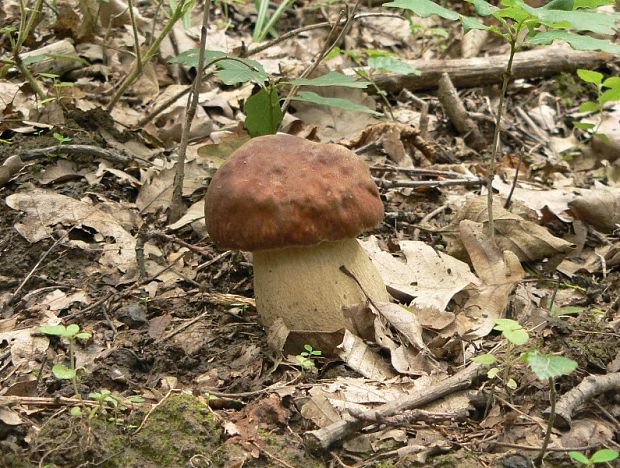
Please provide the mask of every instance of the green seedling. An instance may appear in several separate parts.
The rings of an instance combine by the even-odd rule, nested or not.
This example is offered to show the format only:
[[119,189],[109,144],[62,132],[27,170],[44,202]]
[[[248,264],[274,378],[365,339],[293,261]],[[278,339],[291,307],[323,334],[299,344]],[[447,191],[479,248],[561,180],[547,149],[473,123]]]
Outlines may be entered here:
[[582,121],[574,121],[573,124],[580,129],[593,132],[592,134],[607,141],[608,137],[604,134],[598,132],[603,120],[605,104],[615,101],[620,101],[620,77],[606,77],[601,73],[596,71],[584,69],[578,69],[577,74],[581,80],[592,85],[596,88],[597,96],[596,101],[587,101],[578,106],[581,112],[595,113],[599,114],[599,119],[598,124]]
[[525,361],[540,381],[548,381],[550,392],[549,396],[550,402],[550,410],[545,437],[542,446],[541,450],[534,462],[534,466],[541,466],[550,438],[555,417],[556,394],[555,387],[555,379],[560,376],[572,373],[577,367],[577,362],[571,359],[561,356],[541,353],[539,350],[531,350],[521,355],[521,359]]
[[489,365],[498,364],[490,369],[487,373],[488,378],[494,379],[501,375],[501,380],[508,389],[515,390],[518,386],[517,382],[510,375],[512,369],[519,358],[515,353],[514,347],[525,345],[529,340],[529,336],[526,330],[516,321],[509,319],[497,319],[494,330],[502,332],[502,336],[507,340],[508,344],[506,352],[501,357],[490,354],[486,354],[474,357],[471,361],[484,365]]
[[52,368],[52,372],[55,377],[60,380],[71,380],[76,397],[81,397],[77,387],[77,370],[75,364],[75,345],[77,340],[87,340],[93,337],[91,333],[80,331],[79,325],[75,324],[71,324],[67,326],[61,325],[48,326],[50,325],[40,326],[40,332],[47,335],[58,336],[67,339],[69,344],[69,366],[62,364],[55,364]]
[[72,140],[72,138],[68,137],[56,132],[53,133],[53,138],[58,141],[61,145]]
[[617,459],[619,455],[618,451],[610,449],[600,449],[595,452],[591,457],[587,457],[584,453],[573,451],[568,452],[569,456],[574,460],[584,466],[592,466],[598,463],[608,463]]
[[322,352],[319,350],[314,349],[311,345],[307,344],[303,346],[305,350],[295,357],[297,361],[304,370],[309,370],[316,368],[315,359],[321,356]]

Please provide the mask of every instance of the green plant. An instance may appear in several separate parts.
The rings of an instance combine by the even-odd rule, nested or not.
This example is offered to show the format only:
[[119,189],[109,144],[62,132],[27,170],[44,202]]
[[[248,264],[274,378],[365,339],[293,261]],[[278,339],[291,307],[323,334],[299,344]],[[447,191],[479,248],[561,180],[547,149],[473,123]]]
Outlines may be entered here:
[[41,326],[40,331],[47,335],[58,336],[67,339],[69,346],[69,366],[62,364],[55,364],[52,368],[52,373],[57,379],[64,380],[71,380],[75,395],[81,398],[80,394],[77,387],[77,370],[75,363],[75,346],[77,340],[87,340],[91,338],[93,334],[86,332],[81,332],[78,324],[71,324],[67,326],[61,325],[48,326],[50,325]]
[[581,452],[573,451],[568,452],[569,456],[579,463],[585,466],[592,466],[597,463],[607,463],[617,459],[619,455],[620,455],[618,451],[610,449],[599,449],[589,458]]
[[303,346],[305,350],[295,357],[297,361],[304,370],[309,370],[316,368],[315,359],[321,356],[322,352],[319,350],[314,349],[311,345],[307,344]]
[[[252,81],[260,86],[260,90],[246,100],[244,108],[246,119],[245,125],[248,132],[252,137],[276,133],[284,115],[280,106],[281,97],[279,91],[284,86],[302,87],[307,86],[321,87],[336,86],[354,88],[366,88],[372,83],[365,81],[333,71],[312,79],[302,78],[289,81],[278,81],[266,72],[261,64],[257,61],[229,56],[219,51],[213,51],[207,50],[205,54],[206,65],[205,70],[212,66],[216,67],[215,76],[228,86]],[[335,107],[350,111],[381,115],[367,107],[342,98],[324,97],[310,91],[299,91],[290,99],[294,100]],[[196,67],[198,63],[198,49],[191,49],[169,60],[173,63],[178,63]]]
[[503,337],[507,340],[508,344],[506,352],[499,356],[489,353],[474,357],[471,361],[484,365],[488,365],[499,364],[489,369],[487,373],[488,378],[492,379],[496,378],[501,374],[503,383],[511,390],[515,390],[518,386],[516,381],[510,376],[510,372],[515,363],[521,358],[514,353],[514,346],[521,346],[526,344],[529,340],[529,335],[518,322],[510,319],[496,319],[496,325],[493,330],[502,332]]
[[340,54],[349,56],[356,64],[361,66],[366,64],[367,69],[359,68],[355,70],[356,74],[363,80],[367,80],[375,89],[384,102],[390,117],[394,120],[391,104],[388,100],[385,92],[379,88],[374,79],[374,72],[387,72],[404,75],[419,75],[420,71],[408,63],[399,59],[397,55],[388,51],[374,49],[346,50],[336,47],[325,57],[328,59]]
[[603,120],[604,107],[606,103],[620,100],[620,77],[610,77],[606,78],[602,73],[596,71],[584,69],[578,69],[577,74],[582,81],[594,85],[597,92],[597,97],[596,101],[586,101],[579,106],[580,112],[599,113],[600,116],[598,124],[582,121],[574,121],[573,124],[577,127],[584,130],[592,131],[592,133],[600,138],[607,139],[607,136],[598,132]]
[[64,97],[61,92],[62,88],[73,87],[74,83],[70,82],[66,82],[59,80],[59,75],[52,73],[39,73],[38,76],[51,79],[53,80],[52,87],[53,85],[54,94],[53,96],[49,96],[41,100],[42,105],[55,101],[60,103]]
[[274,34],[274,27],[289,6],[294,0],[283,0],[278,6],[271,16],[267,16],[270,0],[254,0],[257,8],[257,18],[253,34],[253,38],[254,42],[259,42],[265,39],[266,35],[270,33]]
[[487,25],[478,18],[464,15],[439,5],[431,0],[395,0],[383,6],[409,10],[422,17],[434,15],[453,21],[460,21],[465,31],[472,29],[486,30],[498,36],[510,45],[510,52],[502,82],[502,86],[495,121],[495,128],[488,167],[487,202],[489,238],[494,242],[493,193],[492,183],[495,172],[495,163],[499,149],[499,137],[508,84],[512,75],[512,67],[515,54],[525,45],[536,45],[549,44],[556,40],[562,40],[570,44],[573,48],[583,50],[599,50],[620,55],[620,46],[609,40],[595,38],[582,33],[590,32],[602,35],[613,36],[615,32],[615,24],[620,17],[618,13],[609,14],[597,12],[595,8],[602,5],[612,4],[614,0],[554,0],[539,8],[530,7],[522,0],[500,0],[498,7],[484,0],[466,0],[474,6],[476,13],[481,17],[492,17],[496,23]]
[[53,138],[58,141],[61,145],[72,140],[72,138],[68,137],[56,132],[53,133]]
[[555,378],[564,375],[572,373],[577,367],[577,362],[571,359],[561,356],[541,353],[539,350],[531,350],[521,355],[521,358],[527,363],[538,379],[549,383],[550,395],[549,393],[550,405],[550,410],[545,437],[540,452],[534,462],[535,466],[540,466],[544,457],[549,441],[555,417],[556,394],[555,387]]

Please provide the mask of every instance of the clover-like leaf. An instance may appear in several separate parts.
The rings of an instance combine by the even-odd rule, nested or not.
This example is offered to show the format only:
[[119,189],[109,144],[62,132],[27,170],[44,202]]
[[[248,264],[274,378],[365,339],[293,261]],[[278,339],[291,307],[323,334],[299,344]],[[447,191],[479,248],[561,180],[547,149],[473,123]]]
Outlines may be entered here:
[[522,357],[528,364],[532,370],[540,380],[544,380],[568,374],[574,371],[577,367],[577,362],[571,359],[561,356],[544,354],[537,350],[533,350],[523,354]]

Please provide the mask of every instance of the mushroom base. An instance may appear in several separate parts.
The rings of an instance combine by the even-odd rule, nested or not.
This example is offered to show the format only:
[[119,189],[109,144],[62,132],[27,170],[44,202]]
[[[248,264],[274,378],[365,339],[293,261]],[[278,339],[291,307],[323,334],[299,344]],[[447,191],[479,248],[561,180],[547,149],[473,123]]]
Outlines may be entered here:
[[341,307],[366,302],[366,297],[356,282],[339,270],[343,264],[359,282],[364,291],[375,301],[385,302],[390,299],[379,273],[367,254],[356,239],[346,239],[333,242],[323,242],[318,245],[257,251],[253,252],[254,274],[254,285],[257,307],[262,323],[268,326],[272,325],[277,318],[281,318],[290,330],[318,331],[329,332],[348,327]]

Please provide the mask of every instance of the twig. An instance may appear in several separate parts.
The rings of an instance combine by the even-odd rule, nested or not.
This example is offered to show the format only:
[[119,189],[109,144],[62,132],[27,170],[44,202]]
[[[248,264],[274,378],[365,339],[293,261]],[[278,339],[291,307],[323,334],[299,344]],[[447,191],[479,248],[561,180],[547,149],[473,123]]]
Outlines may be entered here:
[[[240,53],[240,57],[245,58],[256,54],[263,51],[302,33],[305,32],[317,29],[328,28],[333,28],[334,24],[330,22],[323,22],[304,26],[287,32],[282,34],[278,37],[265,43]],[[366,18],[373,17],[387,17],[404,19],[403,15],[386,13],[364,13],[362,14],[354,15],[352,20],[355,21]],[[346,24],[347,20],[345,19],[339,19],[338,22],[342,22],[342,25]]]
[[382,188],[390,189],[391,188],[404,188],[427,187],[433,187],[465,185],[481,185],[485,183],[484,179],[478,178],[466,178],[462,179],[437,180],[433,181],[388,181],[380,179],[375,179],[375,182]]
[[479,151],[486,147],[487,145],[475,122],[472,120],[459,96],[457,91],[447,73],[443,73],[439,81],[438,96],[440,102],[450,121],[461,135],[465,135],[467,143],[475,150]]
[[139,426],[131,435],[135,435],[142,429],[153,412],[166,401],[175,390],[175,389],[171,388],[163,398],[152,407],[144,418]]
[[412,175],[429,176],[439,177],[454,178],[462,178],[465,174],[452,171],[446,171],[429,169],[407,168],[402,168],[386,166],[371,166],[370,168],[371,172],[390,172],[406,174]]
[[[542,446],[527,446],[529,445],[490,441],[490,444],[509,448],[513,448],[523,450],[528,450],[537,451],[541,450]],[[571,447],[548,447],[547,449],[548,451],[559,452],[578,451],[583,452],[595,449],[599,447],[598,445],[589,445],[591,446]]]
[[446,421],[463,421],[468,417],[469,413],[466,409],[452,412],[433,412],[422,410],[408,410],[400,414],[388,417],[383,417],[379,415],[372,415],[363,410],[356,408],[349,408],[348,411],[353,417],[371,423],[386,424],[390,426],[399,426],[408,425],[412,423],[421,421],[426,422],[431,424]]
[[198,104],[199,98],[200,87],[202,83],[203,72],[205,64],[205,53],[210,15],[211,0],[208,0],[204,6],[203,16],[202,20],[200,41],[197,72],[193,84],[185,116],[185,122],[183,126],[182,132],[175,169],[175,173],[173,185],[173,190],[168,217],[169,222],[175,222],[181,217],[183,209],[182,194],[186,154],[191,127],[195,116]]
[[14,303],[17,299],[19,293],[41,264],[47,257],[68,235],[75,227],[74,225],[73,227],[56,240],[40,258],[23,280],[12,295],[9,304]]
[[[423,225],[427,223],[434,217],[442,212],[448,208],[447,203],[437,208],[429,213],[420,220],[419,225]],[[413,240],[415,241],[419,240],[420,230],[419,226],[414,228],[413,235]]]
[[[592,375],[587,377],[575,387],[561,397],[557,403],[556,410],[555,427],[564,430],[570,429],[572,420],[572,415],[578,407],[590,399],[602,393],[612,391],[620,392],[620,372],[617,372],[604,375]],[[545,415],[549,414],[551,407],[544,412]]]
[[[311,65],[301,74],[299,78],[305,78],[311,75],[328,54],[342,39],[351,25],[354,16],[362,0],[357,0],[351,13],[348,12],[348,6],[345,7],[346,15],[346,19],[337,37],[330,43],[329,38],[332,37],[340,24],[344,11],[341,11],[340,16],[329,34],[321,51]],[[294,85],[289,92],[281,108],[283,114],[285,113],[293,97],[299,89],[299,85]]]
[[[486,369],[474,363],[451,376],[426,388],[424,392],[384,404],[377,409],[364,412],[370,417],[388,417],[398,414],[404,410],[416,408],[429,403],[460,390],[470,387],[474,381],[486,375]],[[369,424],[365,421],[357,419],[347,419],[338,421],[318,430],[311,431],[304,433],[304,442],[307,447],[315,451],[327,450],[332,444],[345,438]]]
[[29,161],[38,159],[44,157],[48,157],[51,155],[61,153],[73,156],[88,156],[97,157],[121,164],[125,165],[132,160],[140,161],[152,165],[148,160],[136,157],[128,157],[114,151],[90,145],[67,145],[63,144],[49,147],[25,150],[23,150],[18,153],[22,161]]

